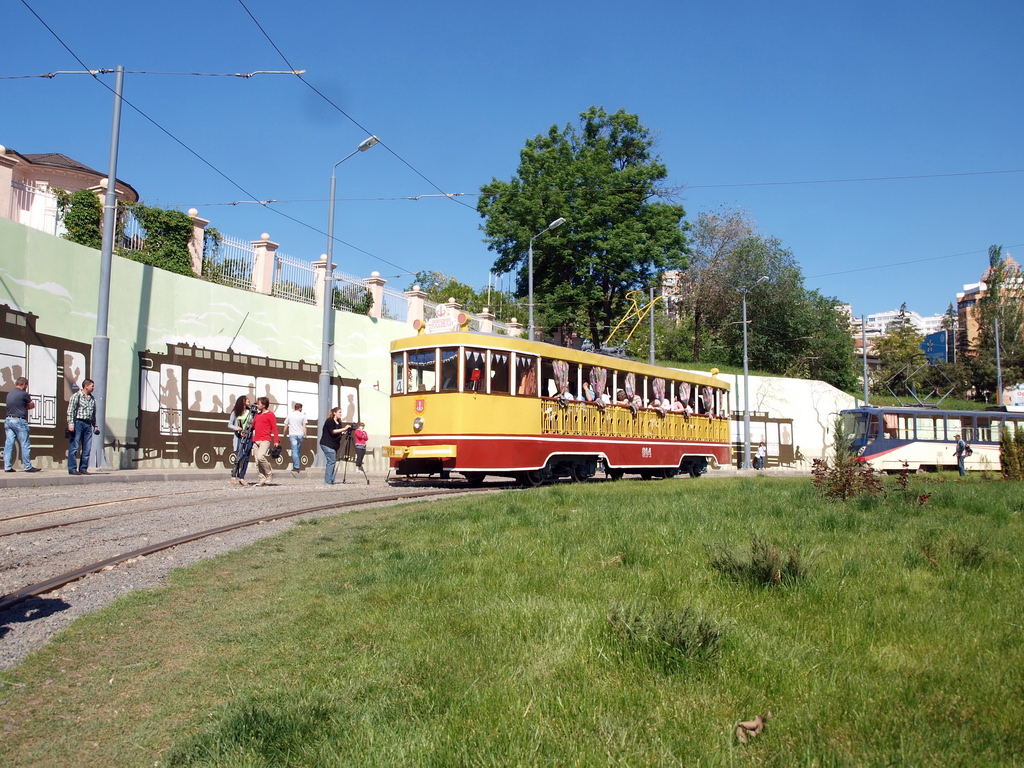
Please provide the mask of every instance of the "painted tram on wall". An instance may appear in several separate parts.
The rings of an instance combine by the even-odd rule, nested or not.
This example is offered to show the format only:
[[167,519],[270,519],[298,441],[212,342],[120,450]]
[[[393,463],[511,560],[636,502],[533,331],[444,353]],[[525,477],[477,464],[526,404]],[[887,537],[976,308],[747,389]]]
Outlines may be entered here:
[[628,473],[647,478],[673,476],[681,472],[696,476],[730,462],[729,384],[714,375],[706,376],[513,337],[455,331],[415,336],[392,343],[391,441],[383,450],[397,476],[447,476],[454,471],[475,485],[488,476],[511,477],[533,486],[564,476],[579,481],[603,472],[615,480]]

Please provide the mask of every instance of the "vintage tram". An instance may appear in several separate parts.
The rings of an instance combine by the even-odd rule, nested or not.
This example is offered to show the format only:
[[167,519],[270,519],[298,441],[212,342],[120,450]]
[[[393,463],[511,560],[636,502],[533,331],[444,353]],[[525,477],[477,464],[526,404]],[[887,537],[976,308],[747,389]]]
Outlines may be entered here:
[[415,336],[392,343],[391,441],[383,450],[397,476],[448,476],[454,471],[475,485],[488,476],[512,477],[530,486],[561,477],[582,480],[602,471],[615,480],[630,472],[646,478],[667,477],[683,472],[695,477],[730,462],[729,384],[715,375],[706,376],[513,337],[457,331]]

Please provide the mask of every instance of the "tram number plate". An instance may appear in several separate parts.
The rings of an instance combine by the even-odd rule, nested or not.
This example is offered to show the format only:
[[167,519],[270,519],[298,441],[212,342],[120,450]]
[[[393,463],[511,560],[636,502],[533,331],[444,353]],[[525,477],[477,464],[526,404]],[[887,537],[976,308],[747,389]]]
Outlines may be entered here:
[[653,451],[651,447],[641,447],[641,458],[652,458],[653,454]]

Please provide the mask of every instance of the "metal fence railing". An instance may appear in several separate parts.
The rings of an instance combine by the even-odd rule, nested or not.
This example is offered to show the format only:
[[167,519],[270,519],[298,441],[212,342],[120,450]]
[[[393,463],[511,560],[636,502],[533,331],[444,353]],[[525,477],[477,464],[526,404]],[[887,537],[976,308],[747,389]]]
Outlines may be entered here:
[[53,192],[15,181],[11,185],[11,202],[7,218],[34,229],[56,235],[60,235],[65,231],[58,215],[56,196]]
[[219,245],[210,252],[204,255],[203,278],[215,282],[252,291],[252,283],[255,249],[251,243],[227,236],[221,236]]
[[404,293],[384,287],[383,291],[382,300],[381,317],[396,320],[402,322],[406,322],[408,318],[408,300]]
[[298,261],[282,254],[276,254],[274,280],[272,295],[308,304],[316,304],[315,281],[316,269],[311,263]]

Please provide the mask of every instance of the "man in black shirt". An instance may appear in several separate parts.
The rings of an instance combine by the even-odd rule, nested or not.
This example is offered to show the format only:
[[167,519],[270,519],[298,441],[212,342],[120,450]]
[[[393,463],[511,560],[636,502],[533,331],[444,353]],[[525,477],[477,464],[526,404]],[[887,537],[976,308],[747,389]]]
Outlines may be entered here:
[[15,383],[15,388],[6,395],[6,415],[4,423],[5,431],[4,466],[6,472],[14,472],[13,463],[13,452],[15,441],[20,444],[21,454],[24,470],[28,472],[36,472],[40,470],[31,466],[31,452],[28,423],[27,419],[29,411],[35,408],[35,401],[27,394],[28,380],[24,377],[19,377]]

